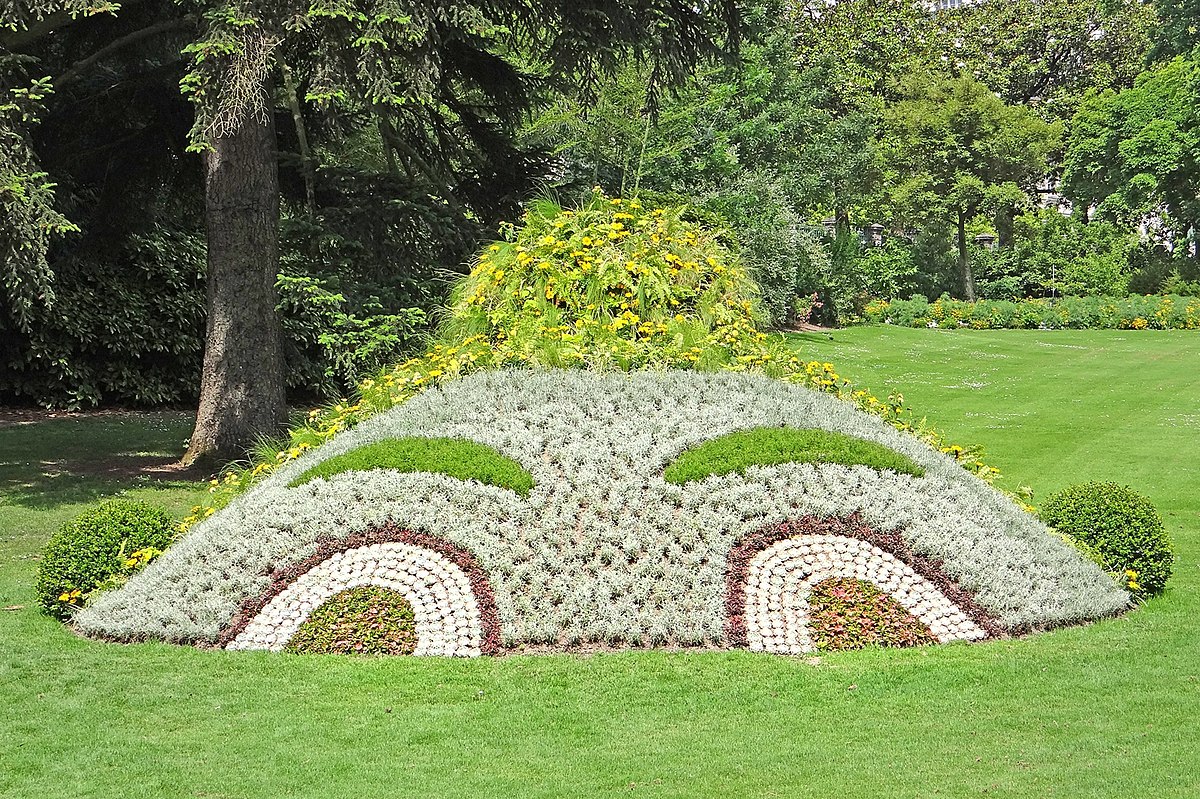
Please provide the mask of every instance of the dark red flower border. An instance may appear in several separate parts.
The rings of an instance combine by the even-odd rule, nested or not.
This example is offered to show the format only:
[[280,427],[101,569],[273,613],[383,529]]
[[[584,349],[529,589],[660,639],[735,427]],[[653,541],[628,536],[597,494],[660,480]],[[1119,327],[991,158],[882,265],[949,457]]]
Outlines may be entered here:
[[381,543],[402,543],[427,549],[443,555],[461,569],[467,575],[479,610],[481,622],[481,653],[487,655],[496,655],[502,651],[498,614],[494,595],[485,573],[473,553],[466,549],[436,536],[403,528],[391,522],[342,538],[318,538],[316,554],[304,560],[273,572],[269,588],[262,594],[245,602],[217,640],[217,646],[223,647],[235,639],[266,606],[304,574],[335,555],[350,550]]
[[729,647],[744,647],[748,645],[745,615],[746,584],[750,562],[759,553],[780,541],[804,535],[832,535],[859,539],[891,554],[934,585],[991,637],[1003,637],[1008,632],[975,601],[973,596],[944,573],[941,561],[915,554],[897,531],[880,531],[866,524],[858,513],[843,517],[820,517],[809,515],[768,526],[747,535],[735,543],[728,554],[726,569],[726,642]]

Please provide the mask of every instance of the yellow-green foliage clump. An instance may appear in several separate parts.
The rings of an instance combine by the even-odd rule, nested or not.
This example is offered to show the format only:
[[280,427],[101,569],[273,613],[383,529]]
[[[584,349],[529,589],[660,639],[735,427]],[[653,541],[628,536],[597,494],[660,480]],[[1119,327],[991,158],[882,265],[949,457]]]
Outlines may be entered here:
[[[524,365],[621,369],[658,368],[757,370],[820,390],[838,393],[903,429],[914,428],[899,399],[880,400],[843,382],[830,363],[800,360],[781,337],[767,335],[758,329],[757,286],[720,240],[720,235],[684,218],[686,209],[645,209],[638,201],[609,198],[599,191],[573,211],[543,199],[530,205],[519,227],[508,227],[503,238],[484,249],[470,273],[458,282],[435,340],[425,355],[402,363],[361,384],[359,401],[312,413],[308,424],[291,431],[289,443],[247,470],[230,472],[213,485],[213,502],[183,523],[185,527],[211,513],[249,483],[367,417],[400,403],[427,387],[479,369]],[[959,447],[953,454],[969,466],[984,467]]]
[[778,355],[757,328],[757,287],[713,233],[683,219],[684,208],[645,210],[637,200],[608,199],[599,194],[579,210],[565,210],[550,201],[536,202],[526,213],[523,227],[485,250],[471,274],[456,287],[444,331],[448,340],[466,341],[481,336],[506,360],[557,367],[585,365],[626,369],[647,365],[713,369],[737,364],[768,362]]

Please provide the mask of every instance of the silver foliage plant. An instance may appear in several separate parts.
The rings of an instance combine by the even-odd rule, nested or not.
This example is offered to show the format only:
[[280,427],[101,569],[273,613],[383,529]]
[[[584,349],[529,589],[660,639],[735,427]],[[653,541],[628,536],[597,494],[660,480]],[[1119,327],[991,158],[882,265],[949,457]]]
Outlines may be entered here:
[[[873,528],[898,531],[917,554],[933,557],[1002,624],[1015,631],[1044,628],[1112,615],[1127,607],[1130,597],[1101,571],[998,491],[963,470],[949,458],[834,397],[762,376],[744,373],[535,371],[485,371],[430,391],[363,423],[283,469],[200,525],[121,589],[102,595],[74,618],[86,635],[199,643],[213,642],[245,601],[267,590],[270,572],[312,556],[319,536],[341,538],[389,521],[465,546],[476,555],[493,586],[505,645],[722,645],[725,619],[725,560],[736,540],[769,524],[806,515],[839,516],[857,513]],[[874,441],[914,459],[927,473],[919,478],[858,466],[784,463],[674,486],[661,473],[685,449],[723,434],[762,426],[818,427]],[[387,470],[341,474],[288,488],[289,481],[328,458],[378,440],[408,436],[459,437],[489,445],[523,465],[536,480],[530,496],[448,476]]]

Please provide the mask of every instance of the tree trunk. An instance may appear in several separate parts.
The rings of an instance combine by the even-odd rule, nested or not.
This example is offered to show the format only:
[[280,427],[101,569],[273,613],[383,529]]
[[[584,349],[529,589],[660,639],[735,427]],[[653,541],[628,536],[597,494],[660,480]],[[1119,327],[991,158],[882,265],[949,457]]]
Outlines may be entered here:
[[972,273],[968,256],[966,234],[966,224],[967,218],[965,209],[958,209],[957,232],[958,263],[963,282],[964,298],[970,302],[976,301],[975,281]]
[[835,204],[834,220],[835,222],[835,238],[845,235],[849,235],[852,231],[849,211],[848,207],[839,204]]
[[278,434],[286,422],[285,385],[283,375],[281,335],[275,309],[277,298],[279,195],[274,125],[268,110],[263,121],[250,112],[237,131],[214,139],[205,159],[208,318],[197,423],[183,464],[208,464],[244,457],[257,438]]
[[1013,241],[1015,220],[1018,214],[1015,206],[1007,205],[998,210],[996,217],[996,224],[998,237],[997,246],[1001,249],[1006,249],[1012,246]]
[[315,184],[316,161],[309,145],[306,126],[298,94],[298,86],[290,67],[281,62],[280,66],[284,81],[287,98],[297,138],[302,174],[305,187],[305,210],[310,219],[316,215]]

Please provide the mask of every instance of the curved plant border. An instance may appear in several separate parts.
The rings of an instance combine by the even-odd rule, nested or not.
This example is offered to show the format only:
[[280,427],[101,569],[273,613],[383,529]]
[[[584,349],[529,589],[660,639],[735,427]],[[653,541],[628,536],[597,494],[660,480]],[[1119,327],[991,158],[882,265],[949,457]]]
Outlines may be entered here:
[[480,613],[480,650],[483,655],[498,655],[503,649],[497,607],[492,589],[485,573],[475,556],[468,550],[439,537],[401,527],[390,521],[381,525],[340,539],[324,538],[317,540],[317,552],[302,561],[271,573],[271,585],[264,593],[245,602],[217,640],[216,646],[222,648],[235,639],[268,604],[304,574],[335,555],[350,550],[382,543],[402,543],[431,550],[449,559],[467,575]]
[[893,555],[935,586],[992,638],[1005,637],[1008,632],[974,600],[973,596],[944,573],[940,561],[915,554],[897,531],[887,532],[876,530],[865,523],[858,513],[843,517],[820,517],[809,515],[768,526],[745,536],[737,541],[729,552],[726,568],[726,642],[729,647],[748,647],[745,611],[747,582],[750,563],[757,554],[778,542],[804,535],[831,535],[859,539]]

